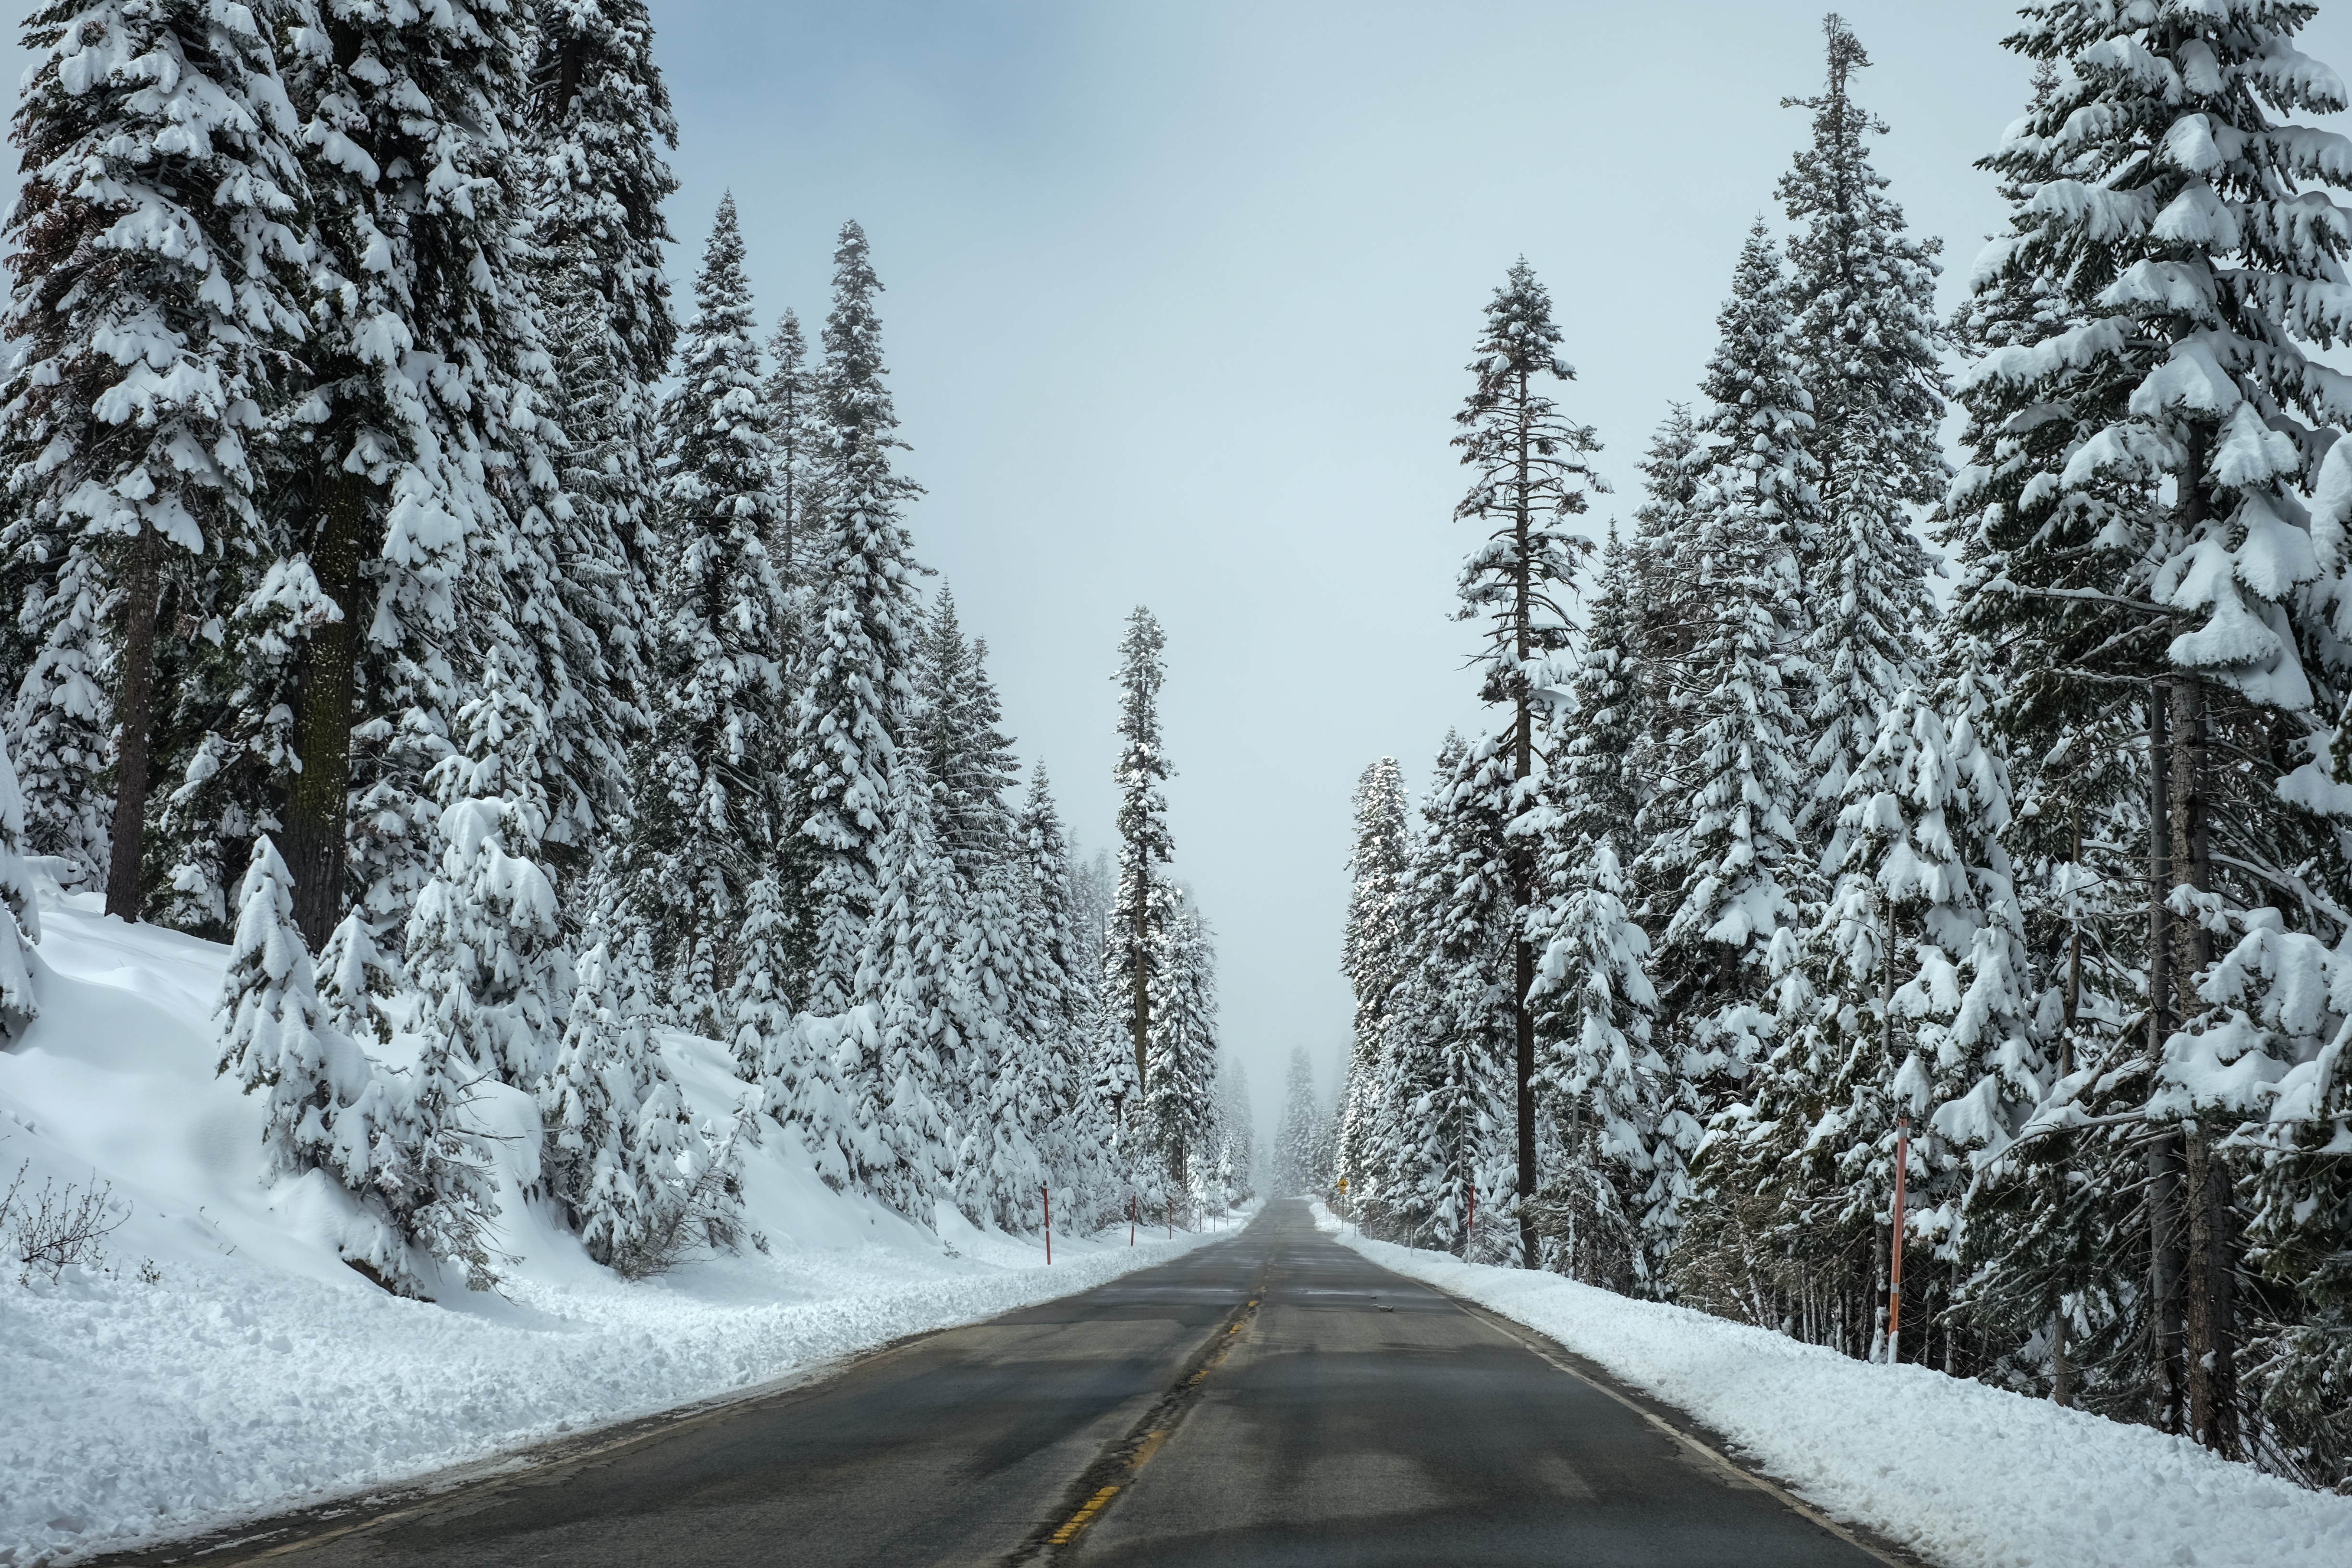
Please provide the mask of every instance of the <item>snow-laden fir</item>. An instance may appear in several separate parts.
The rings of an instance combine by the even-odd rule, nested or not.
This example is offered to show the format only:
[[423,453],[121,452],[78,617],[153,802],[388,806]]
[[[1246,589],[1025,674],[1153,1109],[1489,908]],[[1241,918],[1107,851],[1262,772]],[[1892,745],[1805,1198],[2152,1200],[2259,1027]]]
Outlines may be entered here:
[[[1789,229],[1758,219],[1740,249],[1696,405],[1673,409],[1642,462],[1646,495],[1593,565],[1574,549],[1520,563],[1482,529],[1464,575],[1469,614],[1513,603],[1517,663],[1484,667],[1493,729],[1446,739],[1416,815],[1387,759],[1359,786],[1344,964],[1358,1001],[1331,1169],[1318,1174],[1367,1236],[1554,1268],[1622,1293],[1685,1303],[1868,1360],[1914,1363],[2164,1431],[2316,1488],[2352,1487],[2352,1093],[2341,1063],[2352,1026],[2352,743],[2345,741],[2352,400],[2323,356],[2347,336],[2352,141],[2308,121],[2347,107],[2341,79],[2294,47],[2311,5],[2041,0],[2004,41],[2033,68],[2031,100],[1984,161],[2011,208],[1948,323],[1931,311],[1937,246],[1912,237],[1868,147],[1886,129],[1858,98],[1867,56],[1850,27],[1828,18],[1823,91],[1782,102],[1811,111],[1811,136],[1778,187]],[[1528,342],[1559,341],[1523,263],[1496,289],[1465,419],[1493,405],[1494,322],[1526,318]],[[1529,412],[1499,439],[1529,476],[1574,462],[1592,434]],[[1496,468],[1475,447],[1469,517],[1492,515]],[[1954,565],[1948,605],[1936,610],[1923,530]],[[1965,417],[1955,468],[1935,439],[1948,395]],[[1574,574],[1575,626],[1547,618]]]

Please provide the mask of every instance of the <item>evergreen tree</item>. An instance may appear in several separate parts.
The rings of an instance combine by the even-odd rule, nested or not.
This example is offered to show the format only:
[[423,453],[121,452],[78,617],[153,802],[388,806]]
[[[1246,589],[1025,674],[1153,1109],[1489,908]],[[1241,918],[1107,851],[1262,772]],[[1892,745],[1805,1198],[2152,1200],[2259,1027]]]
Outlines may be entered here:
[[1666,1063],[1650,1044],[1654,993],[1644,968],[1649,939],[1626,908],[1627,885],[1611,837],[1559,836],[1551,842],[1575,847],[1548,858],[1542,871],[1549,897],[1536,913],[1536,931],[1545,944],[1533,992],[1553,1153],[1540,1196],[1557,1266],[1571,1275],[1628,1293],[1656,1294],[1690,1193],[1686,1167],[1701,1131],[1682,1102]]
[[1782,102],[1813,110],[1812,140],[1780,184],[1780,195],[1799,233],[1790,244],[1789,305],[1799,382],[1812,398],[1812,455],[1819,466],[1819,534],[1804,541],[1803,578],[1811,601],[1809,659],[1817,682],[1811,694],[1809,823],[1834,815],[1848,773],[1904,684],[1927,678],[1922,629],[1930,614],[1926,552],[1911,531],[1906,507],[1937,501],[1949,474],[1940,451],[1942,334],[1933,304],[1938,242],[1914,240],[1869,158],[1867,138],[1887,129],[1850,98],[1849,76],[1870,63],[1858,39],[1834,14],[1826,20],[1828,81],[1822,96]]
[[371,1064],[348,1036],[332,1026],[318,996],[311,957],[292,921],[292,881],[273,844],[258,839],[240,897],[238,923],[230,949],[216,1019],[221,1045],[217,1073],[233,1078],[247,1093],[266,1089],[264,1176],[294,1174],[331,1160],[332,1120],[341,1109],[356,1105],[372,1084]]
[[1019,774],[1010,741],[1001,733],[1002,703],[984,668],[986,643],[966,640],[958,623],[952,593],[944,584],[916,647],[914,679],[919,696],[910,718],[909,731],[939,794],[937,815],[942,839],[966,884],[974,884],[1008,852],[1012,824],[1002,795]]
[[561,949],[555,892],[541,869],[518,849],[533,840],[538,821],[526,802],[468,796],[445,807],[438,828],[444,849],[440,870],[420,894],[405,931],[408,973],[422,1005],[415,1026],[446,1046],[454,1071],[469,1066],[535,1095],[541,1095],[554,1062],[562,1020],[570,1014],[571,968]]
[[1147,1060],[1141,1100],[1144,1133],[1160,1157],[1171,1193],[1198,1192],[1210,1171],[1211,1130],[1216,1060],[1214,952],[1209,926],[1183,888],[1163,882],[1159,889],[1161,904],[1150,925],[1160,952],[1154,957]]
[[[1157,922],[1164,904],[1162,868],[1173,858],[1163,784],[1171,773],[1160,731],[1159,695],[1165,679],[1164,633],[1147,607],[1136,607],[1120,647],[1120,753],[1113,774],[1119,790],[1118,881],[1103,946],[1105,1089],[1130,1143],[1141,1136],[1140,1105],[1130,1102],[1150,1082],[1146,1051],[1153,1026],[1151,1014],[1167,934]],[[1132,1077],[1119,1065],[1121,1045],[1132,1057]]]
[[638,919],[652,931],[655,960],[670,982],[670,1006],[681,1026],[708,1036],[719,1033],[718,1009],[745,901],[775,838],[773,779],[785,751],[786,719],[777,640],[784,621],[781,587],[767,554],[771,461],[740,229],[731,195],[722,199],[696,284],[697,313],[684,338],[682,379],[662,405],[664,524],[669,549],[652,639],[656,706],[653,731],[638,766],[638,805],[629,872]]
[[789,996],[793,927],[783,885],[774,875],[765,875],[752,884],[747,895],[745,915],[739,940],[739,960],[727,999],[726,1037],[732,1044],[736,1070],[745,1080],[768,1087],[774,1105],[789,1102],[798,1065],[793,1058],[793,1009]]
[[[1574,371],[1554,352],[1561,338],[1549,296],[1522,258],[1492,299],[1470,372],[1476,384],[1455,420],[1464,428],[1454,441],[1477,477],[1454,513],[1491,530],[1463,567],[1459,618],[1484,622],[1481,700],[1511,707],[1510,765],[1514,789],[1503,826],[1513,900],[1523,921],[1534,897],[1533,848],[1516,822],[1532,802],[1537,759],[1537,694],[1557,682],[1550,662],[1570,645],[1572,626],[1559,599],[1571,584],[1577,558],[1590,546],[1567,528],[1568,520],[1586,510],[1588,489],[1606,489],[1585,460],[1600,445],[1591,426],[1570,423],[1539,388],[1544,379],[1573,380]],[[1534,949],[1524,934],[1509,947],[1507,975],[1497,975],[1514,1013],[1518,1198],[1532,1198],[1536,1185],[1535,1051],[1533,1020],[1525,1000],[1534,977]],[[1520,1226],[1525,1263],[1535,1267],[1537,1246],[1530,1215]]]
[[171,579],[195,575],[258,542],[253,441],[287,384],[286,349],[304,336],[298,212],[306,192],[293,119],[271,44],[283,7],[223,8],[187,0],[127,5],[46,3],[28,22],[26,44],[37,53],[15,120],[24,182],[7,226],[15,285],[5,336],[23,350],[0,396],[0,447],[14,459],[0,542],[26,647],[6,723],[26,787],[32,845],[103,878],[108,912],[136,921],[142,913],[142,873],[156,724],[158,610]]
[[552,546],[563,567],[527,623],[557,676],[551,684],[574,695],[551,711],[549,850],[560,865],[583,869],[602,820],[626,819],[629,792],[628,746],[646,722],[645,624],[656,599],[653,491],[657,447],[653,384],[666,374],[677,335],[664,265],[671,234],[660,205],[677,187],[662,153],[677,144],[676,119],[651,50],[652,26],[643,0],[537,0],[536,47],[523,145],[534,198],[539,283],[551,312],[551,345],[568,447],[560,476],[567,504],[554,522]]
[[1273,1147],[1272,1191],[1276,1196],[1320,1195],[1324,1188],[1323,1173],[1312,1166],[1312,1148],[1318,1114],[1312,1064],[1304,1046],[1294,1046],[1287,1063],[1283,1108]]
[[694,1139],[683,1100],[654,1040],[640,995],[602,941],[582,954],[566,1025],[546,1100],[546,1183],[593,1258],[631,1275],[651,1272],[660,1265],[660,1243],[687,1201],[684,1157]]
[[1408,863],[1402,978],[1391,994],[1379,1115],[1360,1211],[1396,1239],[1449,1249],[1467,1247],[1473,1189],[1491,1215],[1498,1191],[1497,1175],[1516,1165],[1514,1144],[1496,1139],[1499,1115],[1509,1102],[1514,1007],[1499,977],[1519,925],[1500,844],[1511,783],[1507,744],[1491,739],[1473,746],[1450,732],[1438,758]]
[[767,348],[771,367],[762,393],[770,416],[774,463],[772,489],[777,502],[775,531],[770,552],[789,591],[796,594],[803,585],[802,554],[807,548],[816,483],[814,468],[822,436],[817,382],[808,367],[806,339],[796,313],[786,309]]
[[1797,723],[1785,691],[1802,616],[1797,602],[1797,554],[1815,510],[1806,395],[1796,381],[1777,257],[1759,220],[1744,245],[1704,386],[1713,405],[1705,425],[1717,454],[1697,492],[1674,570],[1688,577],[1704,609],[1688,651],[1661,668],[1674,749],[1659,753],[1655,792],[1642,818],[1643,873],[1655,881],[1664,927],[1655,972],[1668,978],[1659,1012],[1675,1021],[1668,1058],[1710,1112],[1721,1080],[1743,1078],[1774,1022],[1767,993],[1793,959],[1788,944],[1802,925],[1811,870],[1797,825],[1803,780],[1796,758]]
[[[2342,87],[2293,48],[2307,6],[2124,14],[2084,0],[2028,5],[2011,47],[2062,68],[1988,165],[2031,195],[1990,260],[1997,270],[2055,280],[2069,324],[1983,357],[1964,383],[1984,429],[2002,405],[2031,405],[2043,432],[1956,484],[1952,509],[1971,516],[1971,590],[1963,622],[1998,647],[2005,617],[2047,617],[2064,641],[2039,680],[2021,680],[2017,728],[2108,708],[2116,679],[2148,681],[2147,716],[2163,788],[2151,795],[2153,859],[2168,914],[2150,933],[2145,1075],[2132,1091],[2149,1125],[2146,1186],[2155,1417],[2228,1455],[2248,1448],[2231,1289],[2247,1171],[2225,1147],[2247,1108],[2215,1084],[2288,1071],[2281,1037],[2249,1036],[2207,996],[2223,957],[2214,939],[2270,909],[2286,928],[2337,941],[2344,924],[2334,899],[2312,893],[2344,876],[2342,840],[2320,794],[2291,781],[2323,777],[2347,674],[2333,630],[2341,566],[2323,561],[2301,496],[2345,411],[2308,350],[2334,342],[2348,323],[2334,292],[2351,236],[2300,216],[2341,173],[2331,142],[2290,118],[2340,110]],[[1979,571],[2000,552],[2019,556],[2000,574]]]
[[[280,549],[306,603],[288,619],[291,708],[278,841],[295,879],[297,921],[313,944],[324,942],[357,888],[373,919],[399,919],[430,868],[433,809],[425,774],[446,752],[470,663],[501,643],[519,652],[527,617],[548,605],[556,473],[548,455],[556,388],[529,269],[523,183],[515,179],[512,129],[524,110],[531,58],[516,10],[500,0],[459,0],[422,10],[324,0],[314,25],[288,31],[287,89],[299,118],[314,226],[300,417],[289,424],[284,514],[299,521]],[[576,710],[571,675],[559,666],[518,659],[506,672],[550,712]]]
[[1342,941],[1342,968],[1356,998],[1350,1045],[1339,1110],[1340,1124],[1333,1179],[1345,1178],[1360,1188],[1380,1084],[1381,1046],[1387,1035],[1391,994],[1400,978],[1401,958],[1406,936],[1402,919],[1407,898],[1407,805],[1400,767],[1393,758],[1382,757],[1361,774],[1352,798],[1356,837],[1349,862],[1352,880]]
[[892,470],[891,451],[905,448],[884,377],[876,297],[880,291],[861,227],[845,224],[835,254],[834,302],[823,334],[825,360],[820,379],[821,432],[813,502],[822,518],[814,549],[806,676],[797,693],[791,763],[801,851],[809,862],[805,893],[814,950],[803,1005],[819,1014],[836,1014],[851,1005],[866,926],[877,907],[878,841],[887,826],[892,771],[897,761],[921,612],[912,581],[918,569],[902,513],[920,487]]
[[41,932],[36,889],[25,858],[26,812],[5,738],[0,736],[0,1034],[14,1037],[39,1015],[38,1001],[33,987],[31,952]]
[[884,842],[877,907],[857,965],[858,1002],[872,1011],[877,1026],[847,1089],[867,1153],[864,1189],[918,1223],[931,1223],[937,1200],[950,1196],[959,1132],[955,1112],[975,1051],[970,1029],[972,1013],[958,971],[956,948],[966,913],[961,888],[936,831],[929,783],[912,758],[902,758],[892,777],[891,826]]
[[[1572,867],[1579,863],[1576,847],[1602,842],[1629,843],[1643,801],[1641,749],[1653,730],[1640,653],[1638,586],[1631,553],[1621,544],[1612,525],[1593,594],[1582,648],[1566,681],[1565,701],[1555,704],[1549,717],[1549,751],[1554,760],[1540,788],[1550,823],[1538,837],[1548,861]],[[1539,872],[1538,898],[1549,895]]]
[[390,1044],[394,1029],[388,1004],[398,989],[397,968],[380,949],[372,927],[356,910],[337,925],[317,961],[318,991],[328,1026],[362,1043]]

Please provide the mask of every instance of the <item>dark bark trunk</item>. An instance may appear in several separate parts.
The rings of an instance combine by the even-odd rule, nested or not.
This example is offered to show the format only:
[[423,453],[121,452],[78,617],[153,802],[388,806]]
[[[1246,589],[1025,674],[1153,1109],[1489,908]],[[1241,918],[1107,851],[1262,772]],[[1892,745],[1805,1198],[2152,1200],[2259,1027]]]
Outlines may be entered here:
[[[2181,1139],[2176,1131],[2154,1138],[2147,1151],[2152,1389],[2159,1428],[2179,1434],[2183,1428],[2186,1385],[2181,1289],[2184,1242],[2180,1197]],[[2170,920],[2163,900],[2171,884],[2170,688],[2159,682],[2152,686],[2150,706],[2151,810],[2147,1054],[2151,1064],[2162,1062],[2168,1015]]]
[[130,549],[123,584],[121,677],[116,702],[119,728],[116,787],[105,912],[131,922],[139,920],[144,828],[150,770],[154,659],[163,539],[154,529],[142,527]]
[[[2227,1305],[2229,1179],[2225,1162],[2200,1124],[2192,1121],[2181,1129],[2181,1201],[2185,1209],[2186,1250],[2182,1272],[2184,1360],[2189,1430],[2199,1441],[2229,1458],[2240,1457],[2234,1351]],[[2182,679],[2172,685],[2170,721],[2175,741],[2170,782],[2171,880],[2175,886],[2210,890],[2210,845],[2204,789],[2208,729],[2203,686]],[[2212,954],[2211,935],[2193,915],[2173,915],[2173,979],[2177,1018],[2186,1021],[2200,1007],[2193,988]]]
[[[1533,1083],[1535,1065],[1534,1027],[1528,997],[1534,976],[1534,957],[1527,929],[1533,891],[1532,847],[1522,836],[1509,847],[1514,887],[1514,1010],[1517,1146],[1517,1189],[1524,1268],[1538,1267],[1538,1242],[1530,1206],[1536,1192],[1536,1121]],[[1523,786],[1532,773],[1532,704],[1525,669],[1532,652],[1531,512],[1531,433],[1526,426],[1529,395],[1528,373],[1518,375],[1521,416],[1517,472],[1515,641],[1518,667],[1515,676],[1514,779]]]
[[365,478],[336,468],[321,485],[321,516],[310,563],[323,592],[342,612],[339,620],[316,628],[304,645],[298,664],[295,750],[300,767],[289,782],[279,847],[292,878],[296,922],[314,952],[321,948],[341,916],[347,865],[346,823],[351,770],[351,745],[361,630],[360,558],[367,500]]

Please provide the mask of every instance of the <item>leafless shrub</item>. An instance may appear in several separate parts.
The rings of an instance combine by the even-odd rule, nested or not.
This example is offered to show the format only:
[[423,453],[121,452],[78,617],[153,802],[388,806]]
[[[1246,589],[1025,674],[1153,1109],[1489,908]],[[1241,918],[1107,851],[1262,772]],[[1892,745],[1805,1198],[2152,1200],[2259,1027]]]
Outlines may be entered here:
[[97,1264],[104,1258],[102,1240],[127,1221],[130,1212],[127,1203],[117,1212],[110,1184],[95,1182],[86,1188],[68,1184],[60,1190],[53,1180],[45,1179],[37,1194],[25,1194],[29,1162],[21,1163],[5,1194],[0,1194],[0,1237],[5,1237],[5,1256],[18,1267],[18,1283],[26,1284],[37,1274],[55,1283],[68,1267]]

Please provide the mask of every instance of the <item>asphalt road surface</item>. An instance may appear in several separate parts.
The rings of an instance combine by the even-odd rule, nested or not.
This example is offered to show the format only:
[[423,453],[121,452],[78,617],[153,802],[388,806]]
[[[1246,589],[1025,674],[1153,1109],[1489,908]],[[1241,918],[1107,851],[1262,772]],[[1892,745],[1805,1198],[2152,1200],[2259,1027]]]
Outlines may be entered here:
[[1578,1564],[1580,1568],[1866,1568],[1894,1561],[1821,1522],[1573,1370],[1535,1336],[1373,1265],[1315,1231],[1301,1203],[1273,1204],[1239,1236],[1080,1295],[908,1343],[822,1383],[669,1424],[619,1446],[353,1519],[311,1522],[194,1560],[211,1563],[283,1558],[290,1568],[411,1563],[470,1568],[549,1563],[583,1568],[1062,1563],[1141,1565]]

